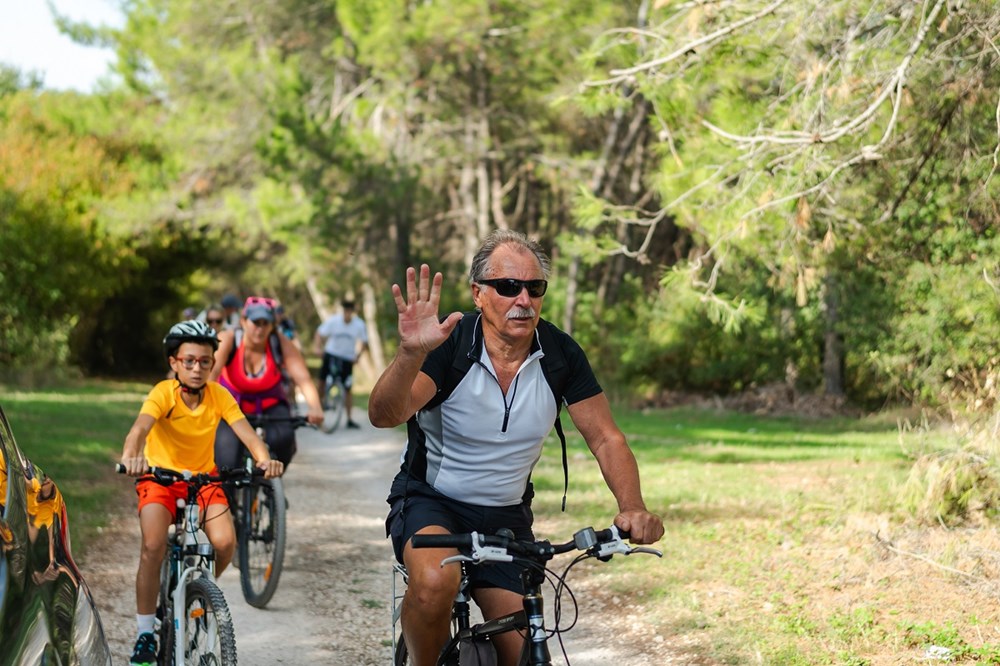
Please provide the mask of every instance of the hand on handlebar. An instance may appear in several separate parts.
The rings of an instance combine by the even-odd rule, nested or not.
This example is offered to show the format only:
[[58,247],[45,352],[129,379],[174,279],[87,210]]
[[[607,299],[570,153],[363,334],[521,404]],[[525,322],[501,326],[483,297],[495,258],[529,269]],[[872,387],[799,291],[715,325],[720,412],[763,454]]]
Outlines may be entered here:
[[309,407],[306,419],[311,425],[322,425],[324,418],[324,414],[322,409],[318,407]]
[[615,525],[630,534],[629,541],[635,544],[652,544],[662,538],[664,531],[662,520],[659,516],[643,510],[625,511],[618,514],[614,521]]
[[269,460],[257,462],[256,466],[264,471],[264,478],[269,479],[282,476],[285,467],[281,461],[274,459],[269,459]]
[[121,460],[121,464],[124,469],[123,473],[133,477],[138,477],[147,473],[150,469],[145,456],[141,454],[137,456],[129,457],[122,456]]

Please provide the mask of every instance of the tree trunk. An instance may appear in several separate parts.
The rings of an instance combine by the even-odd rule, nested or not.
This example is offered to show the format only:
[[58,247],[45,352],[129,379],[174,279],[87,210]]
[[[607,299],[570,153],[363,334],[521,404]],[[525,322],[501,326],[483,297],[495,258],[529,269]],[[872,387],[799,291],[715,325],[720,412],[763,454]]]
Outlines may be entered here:
[[825,326],[823,354],[823,369],[824,391],[827,396],[844,397],[844,379],[843,375],[844,359],[843,341],[838,331],[839,317],[839,302],[836,279],[833,274],[828,273],[824,280],[823,306]]
[[375,291],[370,280],[365,280],[361,286],[361,313],[366,325],[368,337],[368,353],[361,356],[358,363],[363,374],[371,379],[371,385],[379,377],[386,367],[384,348],[378,325],[377,308],[377,300]]
[[316,276],[310,271],[305,281],[306,287],[315,310],[320,320],[323,321],[330,316],[333,312],[326,294],[318,285]]

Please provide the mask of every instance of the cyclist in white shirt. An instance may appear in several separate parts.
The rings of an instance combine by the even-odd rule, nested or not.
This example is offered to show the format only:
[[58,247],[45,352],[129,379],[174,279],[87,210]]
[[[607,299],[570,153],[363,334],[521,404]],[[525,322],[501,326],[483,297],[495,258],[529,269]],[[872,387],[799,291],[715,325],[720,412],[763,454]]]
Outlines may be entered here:
[[364,322],[354,314],[355,302],[348,300],[341,301],[342,312],[326,319],[317,330],[314,339],[314,351],[318,354],[322,351],[322,361],[319,373],[320,388],[326,387],[326,378],[330,375],[338,375],[342,378],[345,389],[345,406],[348,419],[347,428],[357,428],[361,427],[351,418],[352,410],[352,397],[351,390],[354,364],[362,352],[368,349],[368,338]]

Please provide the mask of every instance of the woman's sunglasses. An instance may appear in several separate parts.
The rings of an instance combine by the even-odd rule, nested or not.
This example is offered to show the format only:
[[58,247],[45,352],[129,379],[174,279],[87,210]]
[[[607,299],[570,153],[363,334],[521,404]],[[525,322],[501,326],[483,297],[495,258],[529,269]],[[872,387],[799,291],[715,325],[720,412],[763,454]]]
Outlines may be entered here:
[[523,289],[527,289],[529,296],[533,298],[537,298],[542,296],[546,293],[547,287],[547,281],[543,279],[527,280],[521,280],[509,278],[495,279],[478,280],[478,284],[487,285],[493,287],[500,296],[507,297],[515,297],[519,295]]

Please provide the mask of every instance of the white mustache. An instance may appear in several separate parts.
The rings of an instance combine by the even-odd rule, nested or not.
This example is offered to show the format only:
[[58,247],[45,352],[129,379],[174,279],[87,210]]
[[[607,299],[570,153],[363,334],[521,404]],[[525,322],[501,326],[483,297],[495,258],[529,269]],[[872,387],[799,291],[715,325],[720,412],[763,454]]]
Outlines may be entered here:
[[535,310],[531,307],[525,308],[521,308],[515,306],[508,311],[506,315],[506,319],[513,319],[534,318],[536,314]]

